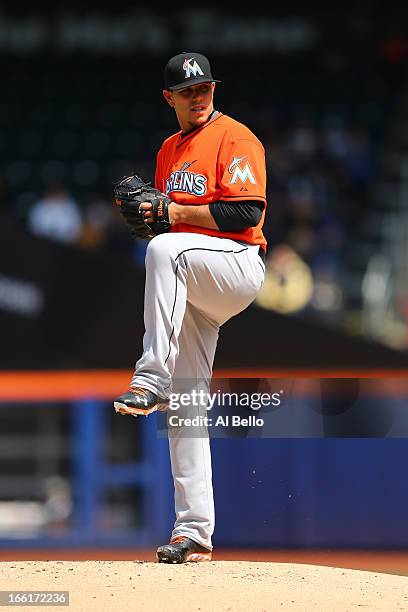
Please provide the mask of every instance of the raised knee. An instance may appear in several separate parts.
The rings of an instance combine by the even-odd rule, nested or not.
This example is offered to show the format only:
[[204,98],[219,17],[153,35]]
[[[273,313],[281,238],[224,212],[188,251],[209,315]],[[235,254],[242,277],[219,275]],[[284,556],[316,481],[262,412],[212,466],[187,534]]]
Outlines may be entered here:
[[170,234],[160,234],[149,241],[146,251],[146,259],[162,260],[170,257],[174,257],[178,254],[175,253],[176,249],[176,240],[174,240],[174,235]]

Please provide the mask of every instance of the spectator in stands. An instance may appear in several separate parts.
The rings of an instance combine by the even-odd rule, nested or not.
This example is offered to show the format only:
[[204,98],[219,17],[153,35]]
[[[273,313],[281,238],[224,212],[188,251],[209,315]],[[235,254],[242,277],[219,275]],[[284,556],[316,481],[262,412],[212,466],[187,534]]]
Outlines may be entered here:
[[83,225],[81,235],[77,243],[80,248],[96,251],[106,249],[116,253],[120,252],[129,253],[131,257],[136,264],[144,269],[144,261],[147,244],[145,240],[131,237],[127,228],[123,223],[123,219],[109,197],[101,192],[96,192],[89,196],[83,208]]
[[79,247],[89,250],[99,250],[106,246],[109,238],[109,232],[114,223],[114,215],[115,211],[111,197],[110,201],[103,193],[96,192],[90,194],[83,208],[83,222],[81,235],[78,244]]
[[82,222],[80,209],[77,203],[61,185],[53,185],[48,187],[41,199],[34,203],[28,215],[28,228],[34,235],[47,238],[61,243],[72,244],[76,243],[80,237],[82,229]]

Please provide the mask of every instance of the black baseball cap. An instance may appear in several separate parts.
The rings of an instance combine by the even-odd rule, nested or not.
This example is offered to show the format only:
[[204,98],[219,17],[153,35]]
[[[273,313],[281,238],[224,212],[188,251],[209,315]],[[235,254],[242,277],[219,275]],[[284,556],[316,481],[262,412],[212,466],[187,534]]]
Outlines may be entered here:
[[164,87],[168,90],[179,90],[197,84],[205,82],[222,82],[212,77],[210,64],[208,58],[201,54],[192,52],[183,52],[169,59],[164,71]]

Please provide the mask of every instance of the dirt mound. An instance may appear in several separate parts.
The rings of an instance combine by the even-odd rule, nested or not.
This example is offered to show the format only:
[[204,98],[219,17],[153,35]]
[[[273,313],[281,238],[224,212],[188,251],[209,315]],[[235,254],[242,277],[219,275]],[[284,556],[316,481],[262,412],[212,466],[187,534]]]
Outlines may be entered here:
[[[344,612],[350,610],[365,608],[371,612],[378,611],[408,610],[408,577],[338,568],[297,564],[232,561],[220,561],[200,564],[168,565],[139,561],[24,561],[0,562],[0,591],[70,591],[70,607],[46,607],[47,610],[67,610],[94,612],[110,611],[121,612],[164,612],[193,612],[197,611],[206,612],[256,612],[280,610],[336,610]],[[38,607],[25,606],[24,610],[38,610]]]

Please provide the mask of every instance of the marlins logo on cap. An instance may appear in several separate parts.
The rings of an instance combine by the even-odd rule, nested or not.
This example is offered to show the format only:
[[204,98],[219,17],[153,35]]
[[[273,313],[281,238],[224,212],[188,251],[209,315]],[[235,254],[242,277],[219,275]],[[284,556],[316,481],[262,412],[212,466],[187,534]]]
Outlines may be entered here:
[[[190,78],[191,73],[195,76],[199,75],[204,76],[204,74],[199,65],[195,59],[196,58],[186,58],[184,61],[183,65],[183,69],[186,73],[185,78]],[[193,61],[194,59],[194,63],[192,63]]]

